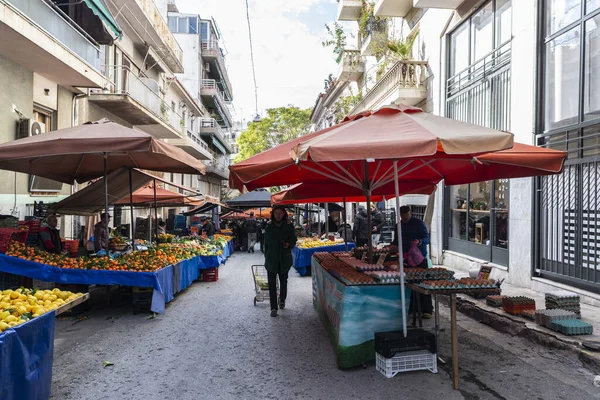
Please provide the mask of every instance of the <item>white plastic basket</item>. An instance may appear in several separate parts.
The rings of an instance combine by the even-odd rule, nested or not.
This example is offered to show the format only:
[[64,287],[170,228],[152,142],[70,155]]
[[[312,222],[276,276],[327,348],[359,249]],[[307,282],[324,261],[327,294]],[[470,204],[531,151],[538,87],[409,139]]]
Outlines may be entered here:
[[420,370],[427,370],[433,373],[437,373],[437,354],[432,353],[427,350],[418,350],[398,354],[391,358],[387,358],[376,352],[376,369],[389,379],[401,372],[415,371]]

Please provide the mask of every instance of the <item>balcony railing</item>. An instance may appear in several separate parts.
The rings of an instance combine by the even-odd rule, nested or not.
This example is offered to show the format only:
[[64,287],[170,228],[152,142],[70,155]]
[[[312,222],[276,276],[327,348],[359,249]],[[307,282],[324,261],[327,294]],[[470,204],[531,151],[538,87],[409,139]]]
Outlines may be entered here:
[[107,95],[125,95],[130,97],[161,120],[169,125],[177,132],[182,133],[185,127],[185,122],[180,114],[179,114],[168,105],[159,94],[158,83],[152,79],[139,77],[127,66],[117,65],[108,65],[103,67],[103,73],[106,78],[105,90],[93,90],[90,94]]
[[202,40],[201,45],[202,50],[209,50],[216,51],[223,60],[225,59],[225,55],[223,53],[222,49],[217,40]]
[[371,90],[367,92],[361,101],[350,111],[350,115],[373,108],[374,106],[379,105],[382,101],[396,90],[401,89],[413,89],[424,88],[427,72],[428,65],[427,61],[413,61],[399,60],[380,79]]
[[358,50],[343,50],[340,55],[340,62],[337,76],[339,81],[356,81],[363,75],[365,68],[365,59],[361,56],[361,52]]
[[2,0],[7,2],[21,12],[22,14],[80,57],[97,70],[100,70],[100,50],[93,39],[76,23],[57,7],[43,0]]
[[215,119],[211,118],[202,118],[200,121],[200,127],[201,131],[208,130],[216,135],[221,143],[227,148],[231,150],[229,143],[226,137],[227,133],[225,131],[218,123]]
[[205,150],[210,152],[210,150],[208,146],[198,135],[198,134],[187,129],[187,137],[196,143]]
[[207,172],[211,172],[218,173],[222,177],[228,177],[229,173],[228,164],[214,152],[211,152],[212,156],[212,160],[206,160],[205,164],[207,168]]
[[213,79],[201,79],[201,89],[210,90],[214,90],[218,101],[216,104],[218,109],[223,115],[223,117],[228,119],[228,121],[232,121],[231,113],[228,108],[229,104],[225,99],[224,93],[220,90],[217,84],[217,81]]

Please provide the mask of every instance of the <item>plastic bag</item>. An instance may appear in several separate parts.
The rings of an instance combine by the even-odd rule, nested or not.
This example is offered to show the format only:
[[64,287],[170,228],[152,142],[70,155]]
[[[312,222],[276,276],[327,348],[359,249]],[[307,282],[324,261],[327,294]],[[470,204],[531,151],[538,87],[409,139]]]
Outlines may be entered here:
[[407,262],[410,267],[418,267],[423,262],[424,258],[416,243],[413,242],[408,252],[406,253],[405,254],[405,258]]

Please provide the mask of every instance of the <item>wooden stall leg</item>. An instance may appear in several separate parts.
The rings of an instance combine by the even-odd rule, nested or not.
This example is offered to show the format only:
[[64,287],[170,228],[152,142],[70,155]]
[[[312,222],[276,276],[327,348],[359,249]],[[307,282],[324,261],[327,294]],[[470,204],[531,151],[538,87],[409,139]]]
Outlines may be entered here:
[[452,352],[453,389],[457,390],[459,389],[459,378],[458,355],[458,348],[457,329],[456,312],[457,304],[456,295],[452,293],[451,298],[451,330]]

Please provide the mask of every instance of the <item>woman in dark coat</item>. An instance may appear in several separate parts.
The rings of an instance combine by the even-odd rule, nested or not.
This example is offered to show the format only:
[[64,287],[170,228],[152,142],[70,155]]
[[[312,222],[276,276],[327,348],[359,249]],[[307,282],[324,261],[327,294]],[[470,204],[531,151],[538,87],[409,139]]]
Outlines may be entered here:
[[284,208],[280,206],[275,206],[271,213],[271,220],[265,230],[264,245],[265,265],[268,275],[268,280],[271,311],[271,316],[276,318],[278,309],[276,280],[279,276],[280,288],[279,308],[284,309],[287,295],[287,281],[289,271],[293,264],[292,257],[292,249],[295,245],[297,240],[293,224],[289,223],[287,213]]

